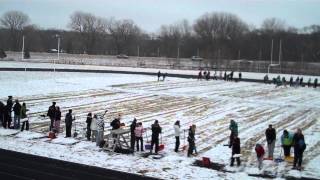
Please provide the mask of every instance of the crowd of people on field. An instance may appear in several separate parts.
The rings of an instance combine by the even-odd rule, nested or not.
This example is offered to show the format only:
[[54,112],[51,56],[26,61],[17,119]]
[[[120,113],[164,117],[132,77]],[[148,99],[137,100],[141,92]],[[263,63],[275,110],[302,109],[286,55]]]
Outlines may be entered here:
[[[26,103],[23,102],[22,104],[20,103],[18,99],[17,99],[14,101],[12,96],[8,96],[7,102],[6,105],[1,101],[0,102],[0,121],[3,127],[7,129],[7,128],[12,129],[20,129],[20,127],[22,132],[24,129],[29,130],[29,120],[27,116],[27,112],[28,110],[26,107]],[[12,121],[12,112],[14,116],[13,117],[13,124]],[[22,121],[22,126],[21,124]]]
[[[276,87],[283,85],[283,86],[287,87],[288,84],[291,87],[306,87],[304,86],[310,87],[317,88],[318,84],[318,79],[316,78],[314,78],[313,83],[311,78],[309,78],[307,82],[304,82],[304,81],[303,77],[299,77],[299,76],[294,80],[295,79],[291,76],[288,82],[286,79],[287,78],[283,76],[282,79],[279,74],[277,77],[272,79],[272,83],[276,85]],[[263,80],[265,84],[270,83],[268,75],[265,75]]]
[[206,80],[210,80],[212,78],[213,80],[217,80],[219,79],[227,81],[240,81],[242,78],[242,74],[240,71],[238,74],[238,78],[234,78],[234,71],[232,71],[229,73],[228,74],[226,70],[224,73],[224,75],[222,71],[219,72],[219,76],[217,73],[217,71],[216,70],[211,78],[211,74],[209,70],[203,70],[205,71],[200,70],[198,74],[198,75],[197,79],[200,80],[204,79]]

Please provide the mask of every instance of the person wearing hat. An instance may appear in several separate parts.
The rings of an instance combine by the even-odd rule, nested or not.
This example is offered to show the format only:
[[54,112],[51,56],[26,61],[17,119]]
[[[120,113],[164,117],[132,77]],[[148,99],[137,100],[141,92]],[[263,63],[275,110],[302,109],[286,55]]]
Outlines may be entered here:
[[56,115],[55,116],[56,110],[56,106],[55,108],[56,102],[52,102],[52,104],[48,109],[47,116],[49,116],[50,120],[50,125],[49,130],[51,131],[53,129]]

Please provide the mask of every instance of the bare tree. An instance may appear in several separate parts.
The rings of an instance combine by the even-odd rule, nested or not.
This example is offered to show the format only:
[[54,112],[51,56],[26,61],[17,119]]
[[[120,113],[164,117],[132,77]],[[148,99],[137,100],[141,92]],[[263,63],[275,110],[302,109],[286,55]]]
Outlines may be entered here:
[[284,31],[286,30],[286,25],[285,21],[280,19],[274,18],[268,18],[264,20],[261,26],[261,29],[269,33],[274,33]]
[[70,21],[69,27],[73,30],[79,32],[82,40],[83,45],[83,49],[86,53],[90,54],[94,53],[94,47],[96,42],[97,36],[101,33],[105,33],[106,27],[106,20],[102,18],[94,16],[93,14],[78,11],[74,13],[70,16],[71,23]]
[[140,28],[131,20],[130,19],[120,20],[110,19],[107,24],[107,27],[108,31],[112,37],[115,45],[116,46],[116,50],[118,54],[123,53],[131,54],[130,47],[134,41],[138,40],[139,36],[140,36],[141,32]]
[[11,49],[16,51],[20,49],[19,46],[19,45],[23,30],[28,24],[30,20],[28,16],[28,15],[25,14],[19,11],[11,11],[7,12],[1,17],[0,22],[1,20],[1,24],[5,29],[9,29],[10,33],[11,43]]

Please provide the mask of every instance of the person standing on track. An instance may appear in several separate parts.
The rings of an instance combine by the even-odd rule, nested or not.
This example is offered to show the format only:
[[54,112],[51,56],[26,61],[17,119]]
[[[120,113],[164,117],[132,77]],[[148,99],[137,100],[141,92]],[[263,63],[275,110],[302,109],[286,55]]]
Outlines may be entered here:
[[87,116],[86,122],[87,126],[86,135],[88,141],[90,141],[91,137],[91,128],[92,118],[92,114],[90,111]]
[[[131,137],[130,140],[131,144],[130,145],[132,146],[130,146],[133,151],[134,149],[136,139],[135,130],[137,123],[137,121],[135,117],[134,119],[130,126]],[[160,77],[161,76],[158,76],[158,82]]]
[[49,116],[50,120],[50,124],[49,131],[51,131],[53,127],[55,119],[55,115],[56,109],[55,104],[56,106],[56,102],[52,102],[52,104],[48,109],[47,116]]
[[256,152],[258,163],[258,167],[260,171],[262,168],[264,155],[265,153],[265,151],[262,145],[260,144],[256,144],[255,150]]
[[157,74],[158,80],[159,82],[160,80],[161,74],[160,69]]
[[231,132],[229,139],[229,148],[231,148],[233,139],[235,138],[233,137],[238,135],[238,124],[232,119],[231,119],[229,127],[229,129]]
[[[306,148],[306,146],[304,136],[302,133],[302,131],[299,127],[293,137],[294,154],[294,158],[293,169],[301,170],[301,166],[303,157],[303,153]],[[298,167],[296,167],[296,165],[298,162]]]
[[269,159],[273,159],[273,155],[275,146],[276,138],[276,130],[272,127],[271,123],[265,132],[267,142],[268,146],[268,157]]
[[139,150],[139,140],[140,142],[140,148],[141,146],[140,150],[143,151],[144,151],[143,144],[143,134],[145,131],[145,130],[142,125],[142,122],[139,122],[135,128],[134,132],[136,141],[136,147],[138,152]]
[[8,98],[6,108],[6,112],[7,116],[6,120],[8,121],[6,121],[8,129],[9,128],[11,128],[12,116],[13,99],[13,98],[12,96],[8,96]]
[[69,111],[66,115],[65,117],[66,133],[66,137],[71,137],[72,121],[74,121],[74,118],[72,116],[72,109],[69,109]]
[[59,133],[60,131],[61,114],[60,107],[58,106],[56,106],[55,114],[54,123],[54,127],[55,133]]
[[179,120],[175,122],[174,127],[175,137],[176,141],[175,146],[175,152],[178,152],[180,144],[180,122]]
[[15,100],[15,105],[13,106],[14,116],[14,129],[19,129],[20,127],[20,120],[21,116],[20,118],[21,110],[21,104],[20,104],[18,99]]
[[153,123],[151,127],[152,133],[151,146],[150,153],[152,153],[153,147],[155,144],[155,153],[157,154],[159,150],[159,135],[162,131],[162,129],[159,124],[157,119],[156,121],[155,119],[154,125]]
[[92,142],[95,142],[96,141],[97,133],[97,115],[95,114],[93,118],[91,123],[90,128],[92,132],[92,137],[91,138]]
[[21,131],[24,131],[25,125],[26,127],[27,132],[29,129],[29,123],[26,112],[29,110],[26,108],[26,103],[23,103],[21,109],[20,117],[23,122],[22,124]]
[[232,151],[231,162],[230,166],[233,166],[234,164],[234,163],[235,158],[237,162],[237,166],[240,166],[241,163],[240,158],[241,151],[240,146],[240,140],[236,134],[233,138],[231,145],[232,145]]
[[290,152],[292,144],[293,138],[291,134],[286,130],[284,130],[282,135],[281,138],[281,142],[284,152],[284,156],[286,157],[290,157]]
[[[196,151],[195,140],[195,135],[196,125],[193,124],[193,125],[189,127],[188,140],[189,145],[188,152],[187,156],[190,157],[193,153],[193,151]],[[197,155],[197,152],[196,153]]]

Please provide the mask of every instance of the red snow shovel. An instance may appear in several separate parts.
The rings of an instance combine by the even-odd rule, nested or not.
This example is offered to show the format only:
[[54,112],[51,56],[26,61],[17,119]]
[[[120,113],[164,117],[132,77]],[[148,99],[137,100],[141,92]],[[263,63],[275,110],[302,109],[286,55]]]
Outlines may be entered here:
[[205,167],[209,167],[211,163],[210,158],[206,157],[202,157],[202,165]]
[[159,147],[159,151],[160,151],[164,150],[165,146],[162,142],[162,132],[161,135],[161,141]]

